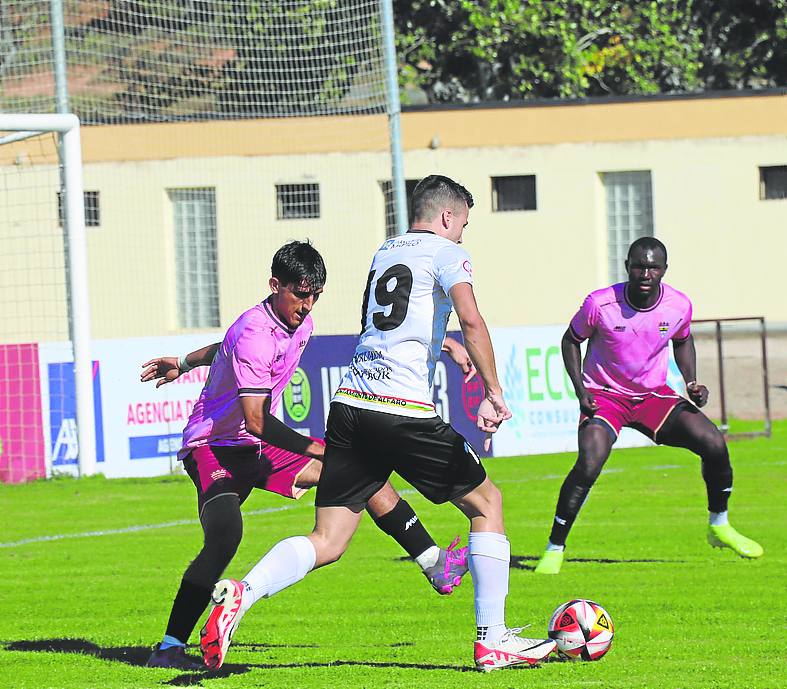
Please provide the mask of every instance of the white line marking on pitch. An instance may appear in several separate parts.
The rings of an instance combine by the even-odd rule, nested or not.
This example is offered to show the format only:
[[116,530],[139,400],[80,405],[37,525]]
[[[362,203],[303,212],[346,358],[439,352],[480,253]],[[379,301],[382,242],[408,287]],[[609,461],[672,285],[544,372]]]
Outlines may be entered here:
[[[35,543],[102,536],[138,532],[184,525],[190,525],[199,524],[199,520],[192,519],[167,522],[156,524],[131,526],[115,529],[85,532],[70,534],[59,534],[35,537],[12,542],[0,543],[0,548],[7,548]],[[244,512],[244,516],[254,516],[291,510],[301,506],[308,507],[314,507],[314,502],[302,502],[298,504],[274,508],[269,508]],[[496,480],[497,484],[510,484],[525,483],[537,480],[556,480],[565,478],[565,474],[550,474],[532,478],[504,480]],[[650,471],[692,468],[688,465],[655,465],[642,468]],[[604,474],[621,473],[626,470],[620,467],[611,467],[604,470]],[[397,491],[402,495],[409,495],[418,493],[414,489],[408,488]],[[767,463],[767,466],[781,466],[787,462],[779,460]],[[763,464],[749,466],[764,466]]]
[[[184,525],[194,525],[199,524],[199,519],[180,520],[155,524],[139,525],[120,528],[69,534],[59,534],[35,537],[12,542],[0,543],[0,548],[7,548],[34,543],[111,535],[138,532]],[[243,513],[244,517],[280,512],[293,509],[299,505],[281,507],[247,511]]]

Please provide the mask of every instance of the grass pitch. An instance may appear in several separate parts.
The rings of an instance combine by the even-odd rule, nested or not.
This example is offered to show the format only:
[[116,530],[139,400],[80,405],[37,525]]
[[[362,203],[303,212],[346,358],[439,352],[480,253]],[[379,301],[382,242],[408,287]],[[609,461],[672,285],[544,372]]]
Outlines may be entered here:
[[[60,479],[17,486],[0,486],[0,577],[0,675],[3,687],[68,689],[179,686],[201,686],[210,689],[262,687],[425,687],[461,687],[733,689],[784,688],[783,649],[785,575],[787,422],[779,422],[773,438],[737,442],[730,445],[736,477],[730,517],[737,529],[764,544],[765,556],[759,561],[743,561],[728,551],[712,550],[705,542],[706,508],[698,460],[688,452],[663,448],[615,450],[573,529],[562,574],[555,577],[533,575],[532,568],[546,541],[560,483],[574,460],[572,455],[558,455],[488,460],[486,469],[504,491],[507,525],[513,557],[507,615],[510,626],[532,624],[526,635],[542,636],[553,607],[576,596],[600,601],[614,619],[617,634],[610,653],[598,663],[548,662],[539,668],[480,673],[472,671],[473,603],[470,579],[450,597],[436,596],[413,563],[366,518],[342,562],[309,575],[306,581],[254,607],[240,625],[222,673],[214,675],[143,668],[152,644],[160,639],[181,574],[200,546],[193,487],[185,477],[134,480]],[[308,497],[295,504],[257,490],[247,503],[243,544],[226,574],[239,578],[277,539],[311,530],[312,514]],[[466,529],[466,522],[452,506],[437,507],[408,492],[407,498],[441,545]]]

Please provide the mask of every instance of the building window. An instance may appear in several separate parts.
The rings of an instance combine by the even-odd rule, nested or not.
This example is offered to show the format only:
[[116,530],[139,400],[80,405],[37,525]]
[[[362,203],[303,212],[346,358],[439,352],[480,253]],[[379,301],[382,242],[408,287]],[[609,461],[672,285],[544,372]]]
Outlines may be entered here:
[[492,212],[519,211],[537,210],[536,193],[536,175],[519,175],[517,176],[510,176],[492,177]]
[[303,183],[299,184],[276,184],[277,210],[277,219],[307,219],[320,217],[320,198],[319,183]]
[[[99,191],[84,191],[83,195],[85,222],[85,227],[96,227],[100,226],[100,218],[99,195]],[[63,193],[59,191],[57,194],[58,210],[59,225],[63,227],[65,210],[63,200]]]
[[174,189],[168,192],[173,209],[174,239],[176,263],[176,301],[179,328],[216,327],[220,326],[219,311],[217,256],[217,234],[215,192],[213,188]]
[[[385,237],[388,239],[397,235],[397,231],[395,215],[395,207],[393,189],[393,183],[389,180],[381,182],[381,188],[384,196],[385,212]],[[412,194],[420,179],[405,179],[405,190],[407,199],[408,217],[407,224],[409,228],[413,221],[412,210]]]
[[787,198],[787,164],[780,166],[776,166],[760,167],[760,199],[764,200],[783,199]]
[[606,194],[606,207],[608,250],[608,265],[609,277],[612,282],[626,281],[627,277],[624,264],[627,256],[628,248],[633,241],[641,237],[653,235],[652,187],[650,171],[631,171],[625,172],[601,173]]

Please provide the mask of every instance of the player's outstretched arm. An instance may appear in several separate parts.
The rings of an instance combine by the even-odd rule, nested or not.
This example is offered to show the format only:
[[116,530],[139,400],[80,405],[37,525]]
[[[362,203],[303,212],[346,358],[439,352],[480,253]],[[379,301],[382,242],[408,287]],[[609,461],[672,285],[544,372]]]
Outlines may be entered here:
[[247,431],[270,445],[295,453],[321,459],[324,454],[324,445],[291,429],[270,412],[270,396],[245,396],[240,398],[244,414]]
[[479,406],[477,424],[480,430],[488,434],[483,447],[488,450],[491,443],[491,434],[496,432],[502,422],[512,417],[503,398],[502,389],[497,376],[494,354],[488,329],[479,311],[472,287],[469,283],[461,282],[451,288],[450,295],[460,323],[467,351],[485,386],[486,396]]
[[173,357],[157,357],[142,364],[143,369],[140,378],[143,383],[152,380],[157,380],[156,387],[159,387],[176,379],[183,373],[199,366],[210,366],[221,344],[215,343],[189,353],[181,358]]
[[579,404],[581,412],[588,417],[593,416],[597,410],[598,406],[593,396],[585,387],[582,379],[581,364],[581,354],[580,345],[567,329],[561,341],[561,352],[565,368],[573,385]]
[[708,400],[709,392],[706,386],[697,383],[696,376],[696,352],[693,337],[691,334],[684,340],[673,340],[673,350],[676,363],[687,386],[687,390],[689,397],[693,403],[700,407],[704,406]]
[[465,347],[457,340],[450,337],[446,337],[442,346],[442,351],[446,352],[453,361],[458,365],[460,369],[465,375],[464,381],[467,382],[475,376],[477,372],[476,368]]

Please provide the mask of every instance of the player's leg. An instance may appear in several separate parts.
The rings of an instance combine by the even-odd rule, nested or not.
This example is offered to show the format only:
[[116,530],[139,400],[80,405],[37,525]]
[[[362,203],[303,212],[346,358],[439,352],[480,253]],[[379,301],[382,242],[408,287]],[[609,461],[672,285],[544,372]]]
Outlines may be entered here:
[[709,515],[708,542],[715,547],[730,548],[743,558],[759,558],[763,553],[763,548],[757,543],[741,535],[728,522],[728,502],[733,484],[733,474],[726,442],[723,435],[708,417],[693,405],[683,404],[676,408],[658,433],[657,440],[660,444],[687,449],[700,456],[702,475],[706,485]]
[[510,547],[504,528],[501,492],[488,478],[477,454],[461,435],[438,417],[427,419],[403,419],[396,421],[396,458],[392,460],[396,471],[433,503],[453,502],[470,520],[469,548],[469,565],[473,580],[477,633],[474,652],[477,667],[485,670],[525,663],[534,664],[554,650],[554,642],[541,639],[525,639],[518,636],[518,630],[509,629],[505,622],[505,601],[508,591]]
[[252,569],[241,582],[229,579],[218,582],[214,591],[214,606],[201,633],[201,644],[206,665],[215,669],[222,665],[233,633],[245,612],[258,600],[273,595],[301,580],[313,569],[335,561],[343,553],[356,529],[366,502],[388,480],[388,473],[378,478],[369,476],[359,459],[354,438],[359,422],[357,411],[343,405],[333,404],[331,408],[327,425],[325,461],[315,501],[317,505],[315,527],[311,535],[291,537],[277,543]]
[[[399,544],[417,563],[426,574],[434,589],[443,594],[450,594],[455,586],[467,572],[467,549],[457,547],[459,541],[455,541],[445,549],[440,549],[421,522],[408,502],[400,498],[389,482],[368,501],[367,510],[379,528],[396,540]],[[260,487],[287,497],[299,498],[310,488],[318,484],[322,471],[322,462],[266,444],[261,452],[270,463],[270,472]],[[429,577],[428,571],[442,571],[446,562],[449,572],[445,577]]]
[[408,502],[401,498],[390,483],[386,482],[382,489],[373,496],[367,504],[367,511],[381,530],[396,540],[408,554],[419,565],[434,589],[442,595],[449,595],[468,571],[467,548],[459,547],[457,538],[445,549],[439,548]]
[[504,531],[502,497],[501,491],[486,477],[478,487],[451,501],[470,519],[469,558],[474,590],[474,599],[477,633],[474,649],[474,657],[477,668],[487,671],[515,665],[536,664],[555,650],[555,642],[548,639],[527,638],[519,636],[521,629],[507,627],[505,619],[505,603],[509,586],[510,556],[510,545]]
[[547,548],[536,567],[535,572],[541,574],[558,574],[562,565],[566,540],[582,506],[609,456],[617,436],[612,426],[600,419],[590,419],[579,428],[578,441],[579,450],[577,460],[561,486]]
[[270,597],[300,581],[312,570],[338,560],[346,549],[357,527],[363,508],[359,506],[354,509],[342,507],[317,508],[315,530],[307,536],[296,536],[287,538],[275,544],[249,572],[242,581],[226,579],[217,582],[213,596],[214,606],[201,633],[201,646],[205,664],[212,669],[218,669],[223,663],[232,637],[242,617],[260,599]]
[[[203,667],[202,663],[185,655],[184,649],[199,619],[210,603],[214,585],[233,557],[242,538],[242,520],[240,505],[250,490],[250,486],[241,485],[231,477],[204,485],[207,490],[203,492],[196,461],[190,457],[186,460],[187,470],[197,486],[200,522],[203,530],[203,547],[185,571],[172,606],[164,638],[154,651],[148,661],[148,667],[176,667],[182,669],[195,669]],[[210,451],[207,447],[199,457],[205,465],[214,463],[216,457],[209,457]]]

